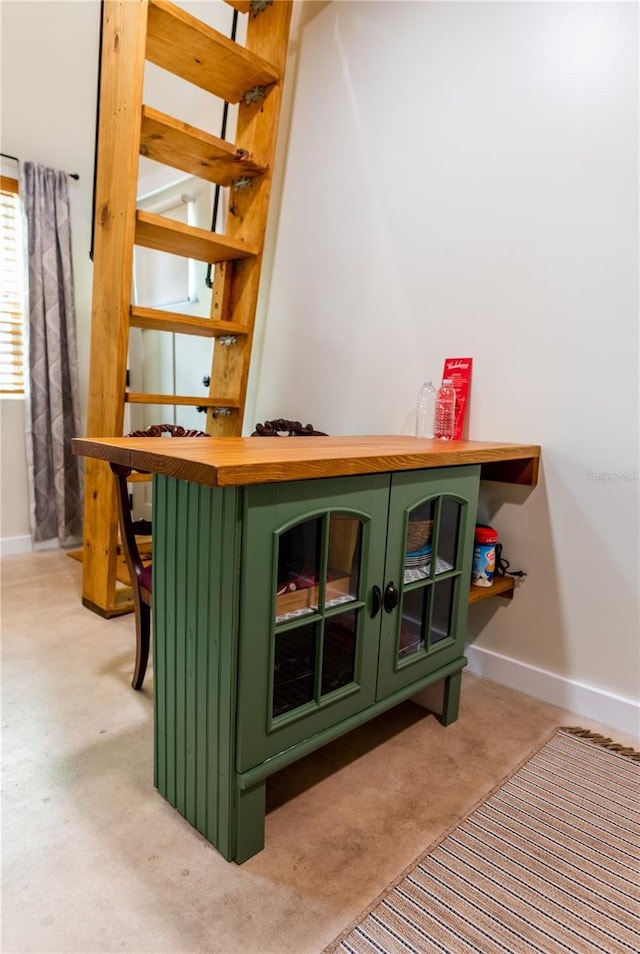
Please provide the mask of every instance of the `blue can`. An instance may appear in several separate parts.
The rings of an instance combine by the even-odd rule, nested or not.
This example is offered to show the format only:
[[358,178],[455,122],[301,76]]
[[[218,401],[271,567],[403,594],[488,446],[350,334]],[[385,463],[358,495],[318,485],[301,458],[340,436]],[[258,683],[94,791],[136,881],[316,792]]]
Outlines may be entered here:
[[471,584],[475,586],[488,587],[492,585],[495,572],[495,549],[498,538],[497,530],[487,525],[478,524],[475,529]]

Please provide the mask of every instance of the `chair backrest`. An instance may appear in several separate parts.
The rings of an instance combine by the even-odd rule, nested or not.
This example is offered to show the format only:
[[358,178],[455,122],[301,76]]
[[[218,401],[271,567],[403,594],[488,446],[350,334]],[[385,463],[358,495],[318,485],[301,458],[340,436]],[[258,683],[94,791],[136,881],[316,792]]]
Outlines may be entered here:
[[[137,535],[150,535],[152,531],[152,524],[146,520],[133,520],[131,510],[127,481],[133,469],[122,465],[111,464],[111,468],[117,479],[118,507],[123,551],[131,579],[132,586],[139,586],[143,588],[142,598],[150,601],[150,572],[143,564],[136,539]],[[171,424],[150,425],[146,430],[135,430],[128,433],[127,437],[157,437],[167,435],[171,437],[209,437],[205,432]]]
[[150,425],[146,430],[135,430],[128,433],[126,437],[158,437],[167,434],[172,437],[208,437],[208,433],[195,429],[188,429],[179,425],[167,424],[159,424],[157,425]]
[[251,436],[270,437],[293,436],[328,436],[326,433],[315,429],[311,424],[302,425],[300,421],[293,421],[285,419],[276,419],[256,424],[255,429]]
[[[132,681],[133,688],[137,690],[142,687],[148,662],[151,634],[152,580],[151,564],[142,561],[136,536],[141,533],[148,536],[153,532],[151,522],[142,520],[134,521],[132,517],[129,494],[128,482],[133,468],[121,465],[111,464],[111,468],[116,478],[119,518],[122,547],[130,578],[136,626],[136,655]],[[150,425],[146,430],[131,431],[127,436],[134,437],[192,437],[209,436],[205,432],[171,424]]]

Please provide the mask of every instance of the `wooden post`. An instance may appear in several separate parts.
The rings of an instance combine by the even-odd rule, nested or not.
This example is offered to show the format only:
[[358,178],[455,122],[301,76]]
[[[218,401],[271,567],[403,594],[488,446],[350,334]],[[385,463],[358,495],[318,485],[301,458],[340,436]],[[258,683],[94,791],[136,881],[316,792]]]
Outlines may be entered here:
[[[131,298],[132,270],[147,13],[147,0],[106,0],[104,8],[95,221],[93,301],[87,429],[89,437],[116,436],[123,434],[129,311]],[[115,600],[117,513],[114,479],[106,462],[92,460],[86,466],[83,552],[83,603],[106,617],[120,612]]]

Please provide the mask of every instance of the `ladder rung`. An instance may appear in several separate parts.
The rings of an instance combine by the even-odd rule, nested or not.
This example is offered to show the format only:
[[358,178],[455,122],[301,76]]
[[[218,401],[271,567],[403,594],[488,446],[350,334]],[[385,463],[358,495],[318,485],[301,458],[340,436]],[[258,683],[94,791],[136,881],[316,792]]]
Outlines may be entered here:
[[204,131],[147,106],[142,106],[140,153],[148,158],[223,186],[230,186],[234,180],[244,177],[252,177],[264,173],[268,167],[266,161]]
[[135,244],[153,249],[194,259],[207,263],[214,263],[256,256],[259,250],[256,246],[247,244],[204,229],[196,228],[159,215],[138,210],[136,214]]
[[247,328],[235,322],[225,321],[217,321],[204,317],[188,315],[157,309],[131,306],[130,313],[130,326],[142,329],[193,335],[203,337],[212,338],[247,335]]
[[252,13],[256,15],[261,12],[273,2],[278,2],[278,0],[224,0],[227,4],[243,14]]
[[237,10],[241,13],[245,14],[249,12],[251,8],[251,0],[224,0],[227,4]]
[[132,404],[164,405],[237,408],[241,406],[239,400],[228,398],[218,398],[206,396],[191,396],[127,392],[125,392],[125,402]]
[[167,70],[231,103],[238,103],[245,92],[257,86],[268,86],[281,79],[278,70],[262,58],[252,53],[167,0],[149,0],[146,58],[160,67]]

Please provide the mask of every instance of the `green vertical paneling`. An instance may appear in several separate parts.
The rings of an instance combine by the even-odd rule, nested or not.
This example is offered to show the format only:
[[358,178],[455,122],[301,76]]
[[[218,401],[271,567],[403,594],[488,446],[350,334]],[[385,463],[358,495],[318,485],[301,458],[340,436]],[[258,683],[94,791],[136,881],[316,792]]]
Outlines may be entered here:
[[[184,813],[186,817],[196,818],[197,737],[197,652],[199,585],[198,586],[197,563],[195,567],[196,572],[190,572],[186,579],[185,624],[185,677],[184,681],[185,737],[185,762]],[[201,494],[190,493],[188,499],[185,526],[186,538],[190,541],[197,540],[199,524]]]
[[[213,844],[219,845],[221,826],[219,822],[220,800],[219,788],[220,780],[220,755],[218,742],[221,720],[226,721],[227,715],[220,710],[220,684],[222,676],[220,652],[224,636],[220,631],[221,606],[222,526],[222,514],[223,492],[198,487],[200,493],[209,497],[211,501],[208,526],[201,526],[200,533],[206,537],[193,553],[195,572],[205,570],[205,575],[200,578],[200,589],[207,594],[208,606],[208,615],[203,624],[208,620],[207,641],[208,646],[206,695],[198,709],[196,717],[206,731],[200,740],[207,763],[206,788],[203,808],[205,820],[204,832]],[[234,670],[230,668],[226,673],[227,679]]]
[[[161,791],[166,791],[165,719],[156,716],[159,711],[164,714],[166,710],[166,668],[164,658],[164,647],[154,637],[152,652],[152,660],[154,676],[154,693],[156,718],[154,718],[154,785]],[[152,590],[159,593],[164,587],[166,574],[164,534],[160,521],[156,521],[153,539]],[[166,510],[166,482],[155,479],[152,497],[154,516]],[[152,626],[155,630],[156,613],[152,613]]]
[[188,606],[188,588],[189,556],[187,550],[187,528],[190,492],[190,485],[184,482],[175,482],[177,493],[176,513],[179,517],[176,522],[176,531],[174,540],[175,554],[174,592],[175,596],[175,619],[176,639],[174,647],[174,666],[173,677],[175,724],[174,752],[175,774],[174,805],[181,813],[185,815],[185,752],[186,730],[186,677],[185,666],[187,637],[186,626],[186,617]]
[[[177,483],[171,480],[167,487],[164,536],[165,552],[165,575],[164,584],[153,599],[162,601],[160,612],[164,625],[165,639],[159,650],[164,654],[165,678],[164,694],[165,698],[165,751],[164,755],[166,796],[171,803],[175,805],[175,754],[176,732],[175,691],[175,660],[177,636],[176,631],[177,622],[176,613],[176,571],[177,557],[175,543],[177,520]],[[156,526],[158,522],[156,513]]]
[[220,767],[221,755],[219,747],[220,723],[226,721],[226,715],[221,712],[220,699],[220,684],[224,677],[221,664],[221,646],[223,641],[219,626],[221,611],[221,576],[223,537],[222,495],[219,491],[212,499],[212,512],[209,518],[215,526],[215,547],[211,549],[211,542],[202,557],[208,556],[207,565],[207,579],[202,582],[207,588],[210,619],[216,620],[216,624],[210,633],[207,673],[207,695],[203,703],[207,733],[203,741],[208,761],[208,775],[205,801],[206,821],[206,833],[214,844],[219,845],[221,831],[225,827],[219,823],[220,805]]
[[[208,773],[216,771],[216,760],[209,761],[209,741],[210,733],[208,728],[209,682],[209,663],[211,656],[215,654],[215,646],[211,646],[209,640],[195,638],[195,686],[193,716],[195,725],[194,740],[195,751],[194,772],[194,795],[193,814],[195,827],[202,831],[207,830],[207,813]],[[212,522],[212,494],[200,494],[200,505],[198,513],[198,524],[193,535],[197,542],[195,578],[199,597],[196,601],[196,626],[198,632],[208,624],[211,602],[208,561],[207,557],[211,542],[210,538],[199,532],[201,526],[209,528]]]
[[154,667],[156,736],[156,785],[171,804],[229,858],[234,836],[231,755],[234,744],[234,729],[237,620],[236,616],[239,530],[237,515],[237,490],[209,488],[157,475],[154,490],[154,563],[161,566],[154,579]]
[[[218,613],[220,642],[219,647],[219,716],[217,724],[218,777],[218,824],[217,845],[226,857],[233,857],[236,835],[235,824],[228,824],[227,819],[235,820],[236,809],[234,764],[236,743],[236,723],[239,614],[238,610],[240,579],[240,533],[238,491],[230,488],[224,491],[221,519],[222,524],[221,545],[218,555],[219,563]],[[228,638],[228,634],[233,634],[233,639]]]

